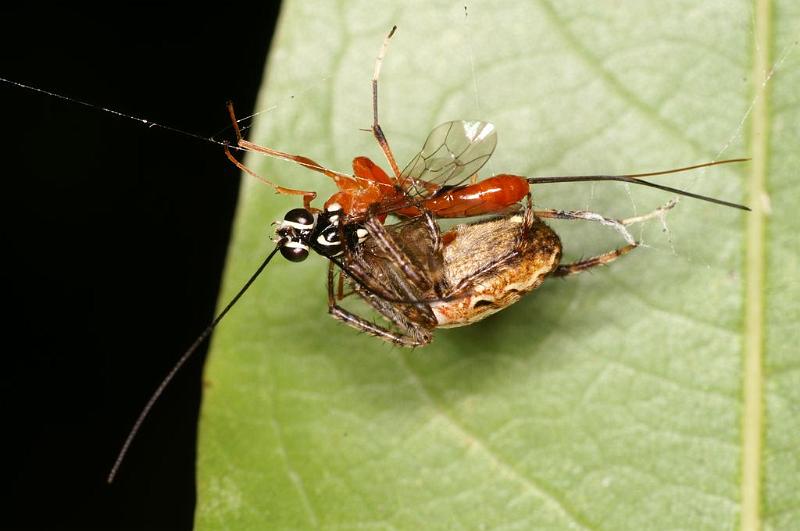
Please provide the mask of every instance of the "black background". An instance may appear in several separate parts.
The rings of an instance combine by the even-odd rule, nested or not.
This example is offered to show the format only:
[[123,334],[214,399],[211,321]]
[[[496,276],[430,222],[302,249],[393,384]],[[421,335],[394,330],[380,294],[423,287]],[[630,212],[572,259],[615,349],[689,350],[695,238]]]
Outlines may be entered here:
[[[4,497],[3,529],[190,529],[195,498],[194,475],[195,441],[204,347],[175,380],[148,419],[113,485],[105,485],[105,477],[130,426],[155,386],[213,315],[238,188],[238,176],[219,146],[118,118],[110,114],[0,83],[2,110],[2,212],[5,345],[2,356],[2,483],[10,490]],[[27,9],[5,8],[0,12],[0,76],[209,137],[228,125],[224,102],[233,99],[241,116],[251,112],[278,9],[276,1],[211,7],[106,13],[94,11],[52,12],[39,5]]]

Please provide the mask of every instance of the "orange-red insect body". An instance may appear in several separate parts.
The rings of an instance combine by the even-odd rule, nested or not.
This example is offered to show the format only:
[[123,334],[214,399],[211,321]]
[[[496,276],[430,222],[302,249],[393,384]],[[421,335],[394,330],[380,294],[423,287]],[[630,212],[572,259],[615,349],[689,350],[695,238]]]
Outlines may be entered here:
[[335,179],[339,191],[333,194],[323,205],[326,212],[332,204],[339,204],[346,215],[354,215],[366,213],[370,206],[387,200],[398,199],[402,197],[401,192],[397,190],[393,182],[384,171],[367,157],[360,156],[353,159],[353,177],[340,176]]
[[[425,207],[438,217],[445,218],[456,218],[477,216],[501,212],[507,208],[519,202],[528,194],[529,184],[525,178],[507,174],[500,174],[483,180],[477,183],[461,187],[457,187],[440,194],[436,194],[424,202]],[[401,210],[401,214],[411,216],[418,213],[407,213]]]
[[[432,197],[423,202],[424,207],[438,217],[445,218],[456,218],[476,216],[500,212],[522,200],[528,193],[529,185],[524,177],[506,174],[501,174],[483,180],[474,184],[452,188],[441,193],[437,193],[438,186],[428,183],[421,183],[434,188]],[[394,201],[402,201],[405,197],[404,191],[398,188],[384,171],[367,157],[360,156],[353,160],[353,177],[338,176],[335,180],[339,191],[333,194],[324,204],[325,209],[334,204],[340,205],[345,214],[354,215],[366,213],[371,206],[379,203],[390,204]],[[398,216],[411,217],[419,215],[419,208],[410,206],[394,211]]]

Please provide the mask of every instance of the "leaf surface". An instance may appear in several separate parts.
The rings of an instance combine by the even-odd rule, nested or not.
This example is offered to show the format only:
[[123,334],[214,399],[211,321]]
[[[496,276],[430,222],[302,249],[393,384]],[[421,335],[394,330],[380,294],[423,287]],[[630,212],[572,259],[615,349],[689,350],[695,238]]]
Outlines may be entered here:
[[[352,157],[365,154],[386,167],[369,132],[373,61],[387,28],[398,25],[381,73],[380,120],[401,166],[413,157],[434,125],[450,120],[481,119],[496,124],[500,143],[482,174],[559,175],[658,170],[721,158],[759,156],[753,163],[665,177],[659,182],[758,207],[750,214],[683,199],[661,225],[657,220],[633,231],[646,245],[606,268],[564,281],[551,280],[520,302],[477,325],[437,332],[432,346],[405,351],[349,329],[326,316],[326,264],[316,256],[299,265],[276,259],[216,332],[208,365],[199,439],[197,528],[205,529],[428,529],[479,528],[536,529],[748,528],[747,513],[775,530],[800,520],[798,309],[799,154],[800,12],[791,0],[776,1],[771,12],[744,2],[511,2],[482,6],[435,2],[312,3],[286,0],[257,108],[266,109],[249,132],[251,141],[313,159],[348,174]],[[271,249],[269,224],[300,203],[245,178],[221,302],[229,300]],[[616,184],[542,185],[532,192],[542,208],[587,209],[617,218],[646,213],[671,199],[663,193]],[[613,230],[587,223],[553,223],[563,240],[567,262],[625,244]],[[322,201],[334,190],[324,177],[281,161],[248,156],[248,166],[285,186],[319,191]],[[756,65],[757,50],[767,50],[776,70],[763,91]],[[766,16],[771,23],[764,34],[752,25]],[[758,168],[765,169],[763,182],[752,179]],[[752,257],[747,250],[760,245],[764,252]],[[758,474],[747,481],[747,465]]]

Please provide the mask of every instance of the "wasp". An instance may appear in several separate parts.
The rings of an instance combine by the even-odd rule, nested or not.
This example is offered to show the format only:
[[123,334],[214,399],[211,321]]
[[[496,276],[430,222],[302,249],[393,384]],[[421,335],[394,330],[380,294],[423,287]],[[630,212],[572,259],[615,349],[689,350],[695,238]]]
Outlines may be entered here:
[[[146,404],[123,445],[107,480],[111,483],[140,426],[169,382],[254,282],[278,252],[287,260],[301,263],[313,252],[329,260],[327,276],[328,309],[331,316],[358,330],[403,347],[421,347],[431,342],[435,329],[470,325],[512,304],[542,284],[547,278],[573,275],[609,263],[637,247],[626,226],[659,216],[676,204],[672,201],[647,215],[625,220],[612,219],[593,212],[533,208],[531,185],[562,182],[622,181],[744,210],[748,207],[655,183],[644,178],[748,160],[728,159],[661,171],[634,174],[533,177],[501,174],[480,180],[478,174],[497,146],[497,131],[491,123],[482,121],[450,121],[433,128],[419,153],[401,170],[378,121],[378,82],[381,65],[396,26],[387,34],[377,57],[372,80],[373,125],[370,129],[391,168],[389,174],[365,156],[355,157],[351,175],[326,168],[309,157],[287,153],[250,142],[243,137],[231,102],[227,105],[236,138],[236,149],[255,152],[295,163],[331,178],[339,189],[319,208],[312,206],[317,192],[281,186],[249,169],[233,155],[230,145],[224,147],[225,154],[236,167],[282,194],[302,197],[302,207],[290,209],[276,225],[273,249],[239,291],[177,361]],[[626,244],[603,254],[563,265],[561,239],[544,219],[586,220],[613,227],[625,238]],[[381,325],[343,307],[342,302],[354,294],[386,320]],[[440,220],[450,218],[466,220],[442,231]]]
[[[747,160],[729,159],[662,171],[635,174],[538,177],[528,178],[504,173],[481,180],[476,176],[492,155],[498,141],[494,124],[482,121],[450,121],[434,127],[417,155],[401,171],[378,121],[378,78],[394,26],[385,38],[376,60],[372,82],[373,102],[373,134],[392,170],[389,174],[365,156],[354,158],[352,175],[334,171],[305,156],[286,153],[244,140],[231,103],[227,106],[239,148],[293,162],[332,178],[338,189],[319,209],[312,207],[316,192],[282,187],[248,169],[225,147],[226,156],[241,170],[273,187],[278,194],[302,196],[304,207],[289,211],[276,230],[278,249],[285,258],[297,262],[306,259],[311,250],[328,259],[328,312],[335,318],[359,330],[398,345],[416,347],[430,343],[435,328],[470,325],[508,306],[539,286],[549,276],[568,276],[611,262],[638,246],[625,226],[660,215],[675,205],[672,201],[648,215],[628,220],[615,220],[587,211],[534,210],[530,190],[532,184],[589,181],[619,181],[642,185],[730,207],[749,210],[744,206],[643,180],[648,177]],[[561,264],[562,249],[559,237],[542,219],[591,220],[617,229],[626,240],[626,245],[595,257],[568,264]],[[344,284],[382,316],[391,327],[381,326],[343,308],[339,303],[345,296]],[[464,218],[472,220],[481,216],[492,217],[462,223],[442,233],[437,220],[441,218]],[[400,221],[386,224],[389,214]]]

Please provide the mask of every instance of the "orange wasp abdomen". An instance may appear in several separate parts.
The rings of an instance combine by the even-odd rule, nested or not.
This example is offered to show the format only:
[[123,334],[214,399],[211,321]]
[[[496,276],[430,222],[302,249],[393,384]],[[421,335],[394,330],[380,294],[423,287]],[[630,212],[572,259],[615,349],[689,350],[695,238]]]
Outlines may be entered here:
[[513,175],[501,174],[483,180],[475,184],[457,188],[445,192],[426,201],[425,205],[436,217],[451,218],[468,217],[501,212],[508,207],[517,203],[527,195],[529,190],[529,185],[525,178]]

